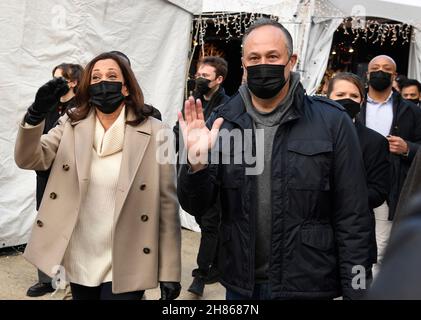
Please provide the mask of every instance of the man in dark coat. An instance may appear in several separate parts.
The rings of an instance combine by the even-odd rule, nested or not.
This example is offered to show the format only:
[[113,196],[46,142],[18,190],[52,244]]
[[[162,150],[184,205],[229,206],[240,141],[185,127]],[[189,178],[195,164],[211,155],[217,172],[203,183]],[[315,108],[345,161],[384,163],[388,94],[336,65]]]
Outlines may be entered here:
[[[209,284],[217,281],[219,273],[217,267],[218,238],[220,221],[220,209],[217,201],[203,216],[194,217],[201,229],[201,237],[199,249],[197,256],[197,262],[198,268],[193,270],[192,275],[194,278],[192,283],[188,289],[188,291],[200,296],[203,295],[205,284]],[[229,98],[226,94],[222,86],[223,81],[227,78],[228,68],[227,62],[223,58],[215,56],[208,56],[203,58],[199,61],[196,74],[194,95],[195,99],[200,99],[204,110],[204,119],[207,120],[212,113],[220,106],[224,104]],[[178,151],[179,145],[179,123],[177,122],[173,129],[176,139],[176,151]]]
[[402,187],[413,159],[418,149],[421,142],[421,109],[417,107],[412,103],[402,98],[399,93],[393,91],[392,86],[393,79],[396,77],[396,64],[393,59],[387,56],[382,55],[373,58],[368,67],[369,89],[366,102],[363,106],[359,117],[359,121],[369,128],[378,132],[387,138],[389,142],[390,155],[390,169],[391,189],[386,203],[375,209],[376,223],[376,234],[378,249],[378,265],[375,266],[375,273],[382,261],[385,248],[387,244],[391,229],[396,207]]
[[408,201],[402,213],[397,211],[396,214],[402,214],[399,224],[394,225],[393,231],[390,238],[390,242],[387,248],[381,270],[369,291],[367,299],[382,300],[421,300],[421,280],[420,276],[421,264],[421,256],[419,253],[421,245],[421,194],[417,193],[407,199]]
[[221,239],[219,265],[222,284],[227,288],[227,299],[331,299],[342,295],[345,299],[359,298],[368,286],[371,273],[370,243],[373,231],[368,205],[367,188],[360,146],[351,120],[341,106],[327,99],[307,96],[296,73],[292,71],[298,57],[292,53],[292,35],[280,24],[268,19],[261,19],[248,29],[243,40],[243,65],[247,73],[247,84],[240,87],[239,92],[213,114],[205,124],[201,103],[189,98],[185,105],[185,118],[179,113],[179,119],[187,152],[188,163],[182,164],[179,175],[178,195],[181,206],[187,211],[197,216],[203,215],[219,196],[221,207]]
[[421,196],[421,150],[419,150],[416,155],[408,172],[404,185],[403,185],[398,204],[396,210],[393,229],[392,228],[392,232],[409,211],[407,207],[411,199],[417,196]]

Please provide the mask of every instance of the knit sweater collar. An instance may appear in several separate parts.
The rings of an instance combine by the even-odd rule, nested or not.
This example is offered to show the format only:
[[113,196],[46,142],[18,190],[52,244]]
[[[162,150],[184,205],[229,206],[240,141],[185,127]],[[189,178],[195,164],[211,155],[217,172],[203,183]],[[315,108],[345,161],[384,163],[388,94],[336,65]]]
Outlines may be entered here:
[[99,157],[104,157],[121,151],[123,147],[124,140],[125,126],[125,107],[123,107],[120,114],[116,120],[106,132],[97,116],[96,118],[95,133],[93,147]]

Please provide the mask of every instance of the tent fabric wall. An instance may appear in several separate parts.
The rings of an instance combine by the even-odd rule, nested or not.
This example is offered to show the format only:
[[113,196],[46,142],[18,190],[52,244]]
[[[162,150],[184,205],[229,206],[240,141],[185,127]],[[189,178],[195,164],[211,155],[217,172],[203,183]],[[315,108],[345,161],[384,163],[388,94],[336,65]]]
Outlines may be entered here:
[[303,69],[304,69],[302,80],[303,85],[309,95],[314,94],[322,80],[328,63],[329,55],[333,39],[334,33],[338,27],[339,27],[343,20],[342,18],[336,18],[324,22],[316,23],[311,27],[307,50]]
[[370,17],[377,17],[389,19],[415,25],[421,26],[421,1],[417,0],[349,0],[345,1],[341,0],[328,0],[329,3],[343,12],[345,16],[354,16],[354,15]]
[[413,37],[414,41],[410,43],[409,67],[408,68],[408,77],[412,79],[416,79],[421,82],[421,31],[418,29],[413,28],[413,33],[414,33]]
[[35,217],[35,176],[33,172],[18,169],[14,163],[13,152],[18,125],[39,87],[51,78],[51,68],[63,62],[76,62],[84,65],[96,55],[105,51],[118,50],[127,54],[131,60],[133,69],[143,90],[146,102],[152,104],[161,111],[164,121],[171,126],[175,123],[177,111],[181,109],[190,42],[192,15],[188,10],[165,0],[104,0],[100,1],[86,0],[43,0],[29,1],[1,0],[0,5],[0,29],[2,33],[2,40],[0,44],[0,69],[3,75],[0,79],[0,104],[2,109],[0,127],[0,248],[21,244],[27,241],[30,229]]

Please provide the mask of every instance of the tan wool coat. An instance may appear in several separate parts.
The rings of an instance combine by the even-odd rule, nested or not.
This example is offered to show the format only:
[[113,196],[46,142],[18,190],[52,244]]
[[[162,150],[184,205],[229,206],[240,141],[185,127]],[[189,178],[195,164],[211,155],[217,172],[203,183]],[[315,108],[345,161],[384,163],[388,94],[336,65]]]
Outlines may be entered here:
[[[176,181],[175,164],[157,162],[156,156],[160,143],[158,137],[164,127],[160,121],[150,117],[139,125],[133,126],[126,124],[122,160],[117,189],[112,239],[112,259],[113,293],[119,293],[143,290],[157,287],[159,281],[170,281],[179,282],[181,277],[181,233],[176,192]],[[73,123],[66,115],[59,120],[59,124],[47,134],[42,135],[44,123],[32,127],[20,126],[15,147],[15,161],[20,168],[35,170],[48,170],[51,166],[51,174],[24,255],[26,259],[48,275],[53,276],[61,263],[76,223],[83,198],[89,185],[90,169],[95,123],[95,112],[91,112],[85,119]]]

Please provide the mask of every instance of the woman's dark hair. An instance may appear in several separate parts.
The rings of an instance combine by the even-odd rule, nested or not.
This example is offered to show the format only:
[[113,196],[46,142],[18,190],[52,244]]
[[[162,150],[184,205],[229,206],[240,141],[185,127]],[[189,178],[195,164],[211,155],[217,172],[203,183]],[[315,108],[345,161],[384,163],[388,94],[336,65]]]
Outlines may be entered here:
[[352,73],[347,72],[343,72],[337,74],[329,81],[327,93],[327,97],[331,97],[330,96],[333,90],[335,82],[339,80],[344,80],[350,82],[355,85],[358,89],[361,96],[361,99],[364,100],[365,98],[365,91],[363,83],[361,78],[357,75]]
[[96,63],[101,60],[110,59],[114,60],[120,67],[124,79],[124,83],[128,89],[129,95],[125,97],[126,115],[130,111],[134,114],[135,120],[125,122],[128,124],[134,126],[138,125],[154,112],[151,106],[144,104],[144,97],[141,89],[129,64],[124,59],[117,55],[112,53],[102,53],[88,63],[85,69],[76,98],[76,103],[77,107],[69,110],[66,112],[72,121],[78,121],[86,118],[93,107],[90,102],[89,88],[91,81],[91,77],[93,68]]
[[77,81],[77,84],[74,90],[76,94],[77,90],[82,78],[83,72],[84,71],[82,66],[78,64],[66,63],[60,63],[62,64],[56,66],[52,71],[52,75],[54,78],[54,75],[57,69],[63,70],[62,71],[63,76],[66,80],[73,81]]

